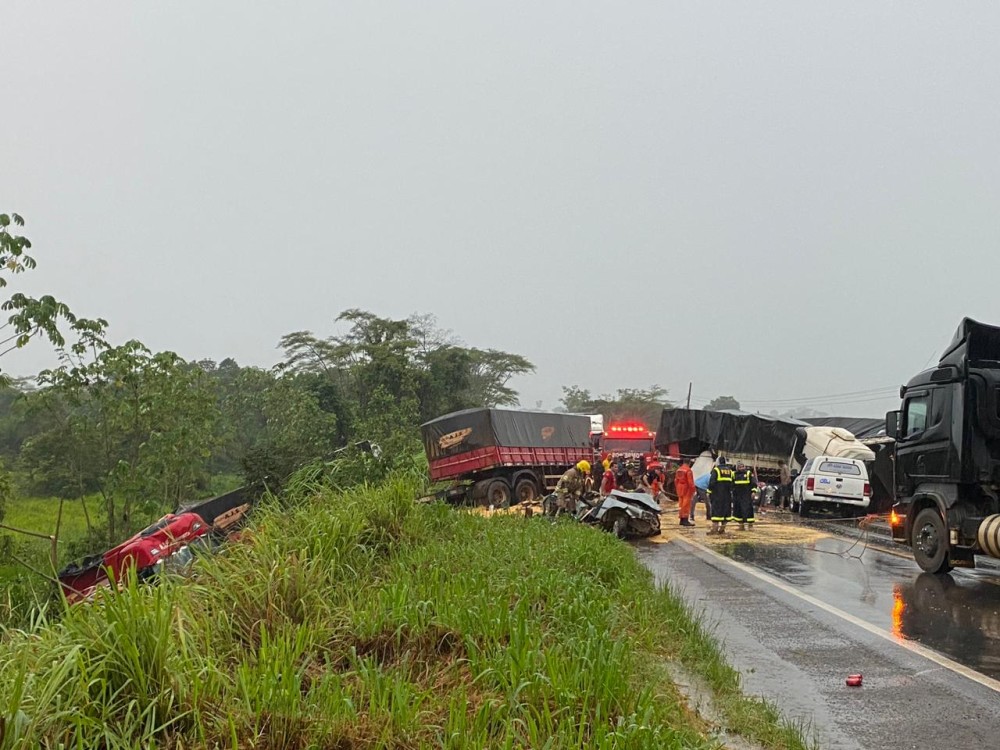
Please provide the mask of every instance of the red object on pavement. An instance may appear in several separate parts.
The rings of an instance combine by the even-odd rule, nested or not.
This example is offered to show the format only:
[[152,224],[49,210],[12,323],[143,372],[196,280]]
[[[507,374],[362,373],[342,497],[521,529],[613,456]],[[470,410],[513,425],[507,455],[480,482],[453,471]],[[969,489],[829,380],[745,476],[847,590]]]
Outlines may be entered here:
[[853,674],[853,675],[849,675],[846,681],[847,686],[856,687],[862,686],[863,674]]

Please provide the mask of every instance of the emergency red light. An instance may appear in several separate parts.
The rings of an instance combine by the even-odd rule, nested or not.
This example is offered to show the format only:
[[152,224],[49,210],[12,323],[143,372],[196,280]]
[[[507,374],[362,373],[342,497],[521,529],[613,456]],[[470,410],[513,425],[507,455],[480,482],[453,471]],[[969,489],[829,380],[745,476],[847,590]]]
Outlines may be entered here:
[[645,426],[640,423],[620,423],[618,424],[612,424],[608,426],[606,432],[609,434],[647,434],[652,435]]

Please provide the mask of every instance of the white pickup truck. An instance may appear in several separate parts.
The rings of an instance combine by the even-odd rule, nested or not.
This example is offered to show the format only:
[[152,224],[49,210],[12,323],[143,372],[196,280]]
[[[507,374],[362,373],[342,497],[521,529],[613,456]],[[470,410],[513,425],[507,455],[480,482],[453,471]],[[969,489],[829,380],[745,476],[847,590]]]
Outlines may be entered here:
[[792,488],[792,510],[805,517],[813,510],[823,508],[836,509],[848,515],[862,515],[867,509],[871,500],[871,487],[866,467],[862,460],[822,455],[808,460],[799,475],[795,478]]

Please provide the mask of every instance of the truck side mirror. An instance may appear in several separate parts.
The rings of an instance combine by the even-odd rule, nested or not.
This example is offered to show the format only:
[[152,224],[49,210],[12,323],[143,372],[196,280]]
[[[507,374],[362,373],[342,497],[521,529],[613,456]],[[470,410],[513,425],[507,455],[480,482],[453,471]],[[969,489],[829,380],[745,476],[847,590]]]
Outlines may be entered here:
[[898,439],[898,432],[900,411],[891,411],[886,413],[885,421],[886,420],[885,432],[886,436],[894,439]]

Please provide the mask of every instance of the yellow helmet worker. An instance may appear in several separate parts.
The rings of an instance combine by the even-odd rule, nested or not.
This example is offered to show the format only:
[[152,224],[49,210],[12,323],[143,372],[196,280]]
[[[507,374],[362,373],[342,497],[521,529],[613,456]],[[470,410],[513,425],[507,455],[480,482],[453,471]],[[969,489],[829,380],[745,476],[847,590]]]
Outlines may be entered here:
[[576,465],[577,470],[581,472],[586,474],[590,474],[591,470],[591,466],[589,462],[585,460],[580,460]]

